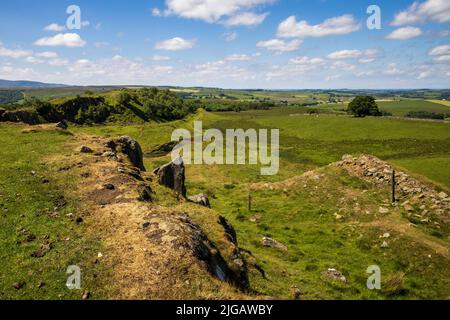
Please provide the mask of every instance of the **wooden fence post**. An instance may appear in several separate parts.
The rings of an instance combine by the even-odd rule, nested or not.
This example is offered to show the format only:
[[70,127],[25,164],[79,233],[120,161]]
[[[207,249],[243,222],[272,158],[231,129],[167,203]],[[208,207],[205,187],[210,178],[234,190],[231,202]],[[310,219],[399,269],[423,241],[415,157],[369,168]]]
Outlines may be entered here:
[[395,170],[393,170],[392,173],[392,180],[391,178],[392,186],[392,203],[395,203],[396,201],[396,197],[395,193],[396,189],[396,183]]
[[252,196],[250,191],[249,190],[248,199],[248,210],[251,211],[252,209]]

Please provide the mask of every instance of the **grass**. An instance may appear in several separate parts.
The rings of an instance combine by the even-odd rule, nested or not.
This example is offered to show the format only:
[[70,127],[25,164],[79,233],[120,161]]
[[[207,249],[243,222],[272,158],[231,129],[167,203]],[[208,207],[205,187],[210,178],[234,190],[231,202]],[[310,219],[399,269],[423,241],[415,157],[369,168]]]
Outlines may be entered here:
[[[80,299],[85,290],[91,290],[93,298],[105,297],[100,283],[105,280],[101,269],[92,263],[102,247],[98,240],[85,237],[83,224],[77,225],[74,220],[79,214],[76,199],[71,198],[71,190],[76,182],[75,178],[65,174],[58,173],[58,168],[64,164],[56,164],[47,160],[49,156],[70,152],[63,146],[70,136],[56,132],[21,133],[23,126],[1,124],[0,129],[0,173],[0,245],[0,261],[0,299]],[[82,290],[68,290],[65,284],[68,276],[66,270],[69,265],[77,265],[81,268],[82,278]],[[51,243],[52,248],[44,257],[38,258],[30,256],[46,243]],[[23,288],[19,290],[12,287],[16,283],[23,283]],[[58,212],[58,217],[51,217],[50,213]],[[68,213],[73,213],[73,218],[66,217]],[[42,183],[45,178],[49,183]]]
[[[413,175],[437,184],[443,189],[450,189],[450,131],[447,123],[416,121],[386,118],[371,118],[357,119],[345,116],[327,115],[305,115],[303,108],[278,108],[272,110],[235,113],[209,113],[203,112],[182,121],[133,125],[112,125],[71,128],[74,132],[111,137],[129,135],[138,140],[146,152],[169,140],[174,129],[183,128],[192,129],[193,120],[203,120],[204,128],[280,128],[280,174],[273,177],[260,177],[258,166],[214,166],[193,165],[187,167],[187,185],[189,195],[206,191],[210,196],[213,208],[230,221],[237,231],[240,247],[251,251],[256,262],[266,270],[267,280],[254,268],[250,267],[251,288],[259,294],[279,298],[292,298],[289,288],[297,286],[307,299],[437,299],[450,297],[448,259],[435,253],[423,238],[450,247],[449,233],[422,229],[404,234],[397,230],[397,223],[408,223],[401,208],[389,207],[389,189],[374,187],[335,168],[318,169],[318,179],[300,179],[289,185],[284,185],[284,180],[321,167],[338,160],[345,154],[372,154],[403,168]],[[10,286],[31,271],[37,273],[28,283],[36,283],[45,274],[47,281],[65,281],[64,269],[69,261],[87,262],[102,244],[82,237],[68,252],[61,242],[56,242],[57,250],[53,250],[42,259],[49,259],[41,273],[31,264],[36,261],[27,256],[37,247],[38,243],[32,244],[20,255],[16,255],[16,229],[24,224],[38,234],[55,232],[63,238],[67,232],[83,231],[65,219],[49,220],[43,215],[37,223],[33,216],[20,218],[21,212],[34,212],[38,209],[45,211],[52,202],[39,182],[28,175],[48,155],[69,152],[62,147],[67,138],[53,133],[40,133],[32,136],[20,134],[20,127],[1,125],[1,151],[7,161],[2,161],[2,172],[12,173],[1,177],[1,195],[7,194],[9,199],[17,192],[33,195],[33,190],[41,190],[38,201],[32,201],[29,195],[23,202],[24,209],[16,210],[10,201],[3,203],[15,214],[2,218],[2,246],[8,249],[3,253],[10,261],[3,266],[1,282],[5,284],[5,297],[43,297],[36,288],[17,291]],[[371,291],[366,288],[367,267],[374,264],[381,266],[383,291]],[[264,236],[272,237],[288,246],[288,253],[263,247],[260,240]],[[187,205],[186,209],[216,239],[218,230],[209,230],[210,221]],[[347,283],[331,280],[322,274],[329,268],[337,268],[348,279]],[[48,293],[48,297],[78,297],[61,286],[57,286]],[[168,161],[169,157],[145,159],[146,169],[150,170]],[[281,182],[278,189],[254,188],[254,184],[266,181]],[[157,200],[166,205],[176,205],[172,198],[159,192]],[[380,235],[390,231],[389,248],[381,249]],[[253,208],[251,212],[247,209],[248,191],[252,190]],[[99,296],[108,296],[92,278],[89,286],[98,288]],[[378,213],[379,206],[386,206],[391,211],[386,215]],[[52,185],[58,193],[60,182]],[[71,253],[62,257],[58,252]]]
[[405,116],[408,112],[417,111],[425,111],[437,113],[448,113],[450,112],[449,108],[440,101],[439,102],[432,100],[433,101],[421,100],[403,100],[399,101],[386,101],[376,102],[379,106],[380,110],[390,112],[395,116]]
[[[157,145],[169,141],[173,128],[192,128],[193,119],[201,119],[205,128],[280,128],[281,167],[280,174],[274,177],[260,177],[258,166],[187,166],[187,187],[190,195],[206,191],[210,196],[213,208],[230,220],[237,231],[240,246],[251,251],[259,264],[265,269],[268,279],[264,279],[254,268],[250,268],[252,289],[260,294],[281,298],[292,298],[289,287],[298,286],[306,299],[435,299],[449,297],[447,259],[434,253],[421,241],[421,237],[430,237],[448,247],[448,235],[433,236],[433,231],[423,231],[423,236],[402,235],[389,227],[373,226],[369,223],[385,218],[377,213],[380,205],[388,206],[389,190],[377,189],[339,171],[326,170],[318,182],[307,182],[276,190],[257,190],[253,192],[253,212],[247,210],[248,192],[252,184],[262,181],[280,181],[338,160],[345,154],[373,154],[404,168],[414,175],[431,181],[446,189],[450,188],[449,166],[450,132],[446,123],[441,123],[382,118],[357,119],[350,117],[330,115],[305,115],[303,110],[296,108],[279,108],[271,110],[234,113],[201,113],[195,117],[175,123],[81,128],[76,130],[103,135],[129,134],[139,140],[145,151],[149,151]],[[371,291],[366,288],[366,268],[373,264],[379,265],[386,280],[383,291]],[[271,236],[289,247],[288,253],[261,247],[262,236]],[[347,284],[329,280],[321,274],[329,268],[336,268],[348,278]],[[390,249],[381,249],[379,236],[390,231],[392,235]],[[146,160],[146,166],[151,169],[169,161],[169,157]],[[345,217],[342,221],[336,221],[335,212]],[[392,215],[402,217],[401,212],[391,209]],[[254,216],[258,216],[259,222],[249,221]],[[356,202],[360,209],[355,211]]]

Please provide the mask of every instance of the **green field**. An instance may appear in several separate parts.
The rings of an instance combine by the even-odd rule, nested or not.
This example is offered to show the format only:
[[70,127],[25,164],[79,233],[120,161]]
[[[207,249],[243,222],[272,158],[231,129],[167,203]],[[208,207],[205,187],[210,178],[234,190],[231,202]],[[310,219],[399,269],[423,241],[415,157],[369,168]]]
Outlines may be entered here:
[[376,102],[379,106],[380,110],[391,112],[395,116],[403,116],[412,111],[425,111],[437,113],[450,113],[449,107],[442,104],[437,103],[424,100],[403,100],[399,101],[393,101],[385,102],[387,101]]
[[[89,134],[107,137],[129,135],[138,140],[145,153],[170,140],[173,130],[180,128],[192,129],[193,120],[202,120],[204,128],[217,128],[223,131],[228,128],[280,128],[280,173],[272,177],[261,177],[258,166],[219,166],[187,165],[187,186],[189,195],[205,191],[210,195],[213,208],[228,219],[237,231],[240,246],[252,252],[255,260],[266,271],[267,279],[254,269],[250,269],[251,289],[258,295],[290,299],[292,286],[299,287],[306,299],[433,299],[450,297],[448,259],[432,252],[426,244],[430,242],[449,248],[450,238],[446,231],[420,227],[406,234],[396,231],[396,227],[409,223],[403,210],[389,205],[389,188],[376,188],[335,168],[325,168],[329,163],[340,160],[343,154],[372,154],[433,185],[439,190],[450,190],[450,132],[448,123],[382,118],[356,118],[332,114],[307,115],[302,108],[276,108],[265,111],[214,113],[200,111],[184,120],[162,123],[149,123],[133,125],[106,125],[70,127],[75,134]],[[1,291],[4,298],[79,298],[80,293],[68,292],[61,283],[66,277],[64,267],[72,262],[93,268],[92,259],[102,247],[100,239],[83,237],[83,225],[77,226],[71,218],[54,220],[48,217],[54,198],[64,194],[68,202],[60,214],[77,211],[76,199],[71,198],[70,184],[77,182],[69,176],[52,182],[54,168],[43,172],[47,155],[69,153],[64,144],[68,136],[50,132],[30,135],[21,133],[21,125],[1,124],[0,145],[1,163],[0,198],[3,212],[1,229],[2,261],[8,261],[0,266],[1,282],[7,284]],[[254,183],[268,181],[281,182],[316,168],[319,180],[300,180],[292,185],[273,189],[257,189],[253,191],[253,211],[247,211],[247,196]],[[367,267],[373,264],[380,265],[387,280],[383,291],[369,291],[365,286]],[[97,298],[108,298],[108,285],[103,282],[108,270],[95,270],[87,280],[89,286],[95,288]],[[262,247],[260,243],[262,236],[272,237],[289,246],[288,253]],[[330,282],[323,278],[322,272],[328,268],[338,268],[347,278],[349,283]],[[48,236],[54,247],[41,261],[30,256]],[[379,236],[388,231],[392,234],[390,249],[384,250],[379,247]],[[149,171],[168,161],[169,157],[144,159]],[[17,241],[31,233],[39,240],[18,245]],[[16,291],[11,284],[26,280],[26,290]],[[389,215],[377,215],[380,205],[390,207]],[[38,290],[39,281],[53,284]],[[50,184],[42,185],[43,176],[50,178]],[[339,212],[345,218],[338,222],[334,216]],[[362,214],[355,210],[356,202],[359,209],[372,214]]]

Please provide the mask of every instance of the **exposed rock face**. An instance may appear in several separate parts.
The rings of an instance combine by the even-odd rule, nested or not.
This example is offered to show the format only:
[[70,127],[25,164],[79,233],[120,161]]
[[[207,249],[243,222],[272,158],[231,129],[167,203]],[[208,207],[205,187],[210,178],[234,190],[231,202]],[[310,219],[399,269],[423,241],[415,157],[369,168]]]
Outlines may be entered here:
[[210,208],[212,208],[211,207],[208,196],[205,194],[197,194],[199,195],[195,195],[188,198],[188,200],[196,204]]
[[165,156],[172,152],[173,148],[180,142],[177,141],[173,141],[166,143],[157,147],[153,150],[145,154],[148,155],[150,157],[160,157]]
[[139,143],[135,140],[128,136],[124,136],[119,138],[111,140],[105,145],[115,153],[120,152],[127,155],[128,159],[132,165],[141,170],[144,171],[146,170],[144,166],[143,159],[143,154],[142,149]]
[[282,251],[286,251],[288,250],[287,246],[279,242],[278,241],[268,237],[263,237],[262,241],[262,245],[265,247],[270,247],[278,249]]
[[[248,288],[248,278],[246,268],[238,269],[229,267],[221,255],[219,251],[207,237],[198,225],[194,223],[188,215],[179,215],[153,214],[147,217],[147,221],[144,225],[146,235],[150,242],[158,246],[167,247],[167,251],[174,250],[184,255],[194,257],[204,264],[209,272],[221,280],[230,282],[243,289]],[[240,255],[236,259],[241,259],[243,268],[246,265]]]
[[155,170],[154,173],[158,176],[159,184],[167,187],[173,190],[184,197],[186,197],[185,176],[185,167],[181,157],[175,161],[173,161]]
[[22,122],[30,125],[34,125],[39,124],[39,119],[37,113],[31,111],[25,110],[14,110],[10,111],[5,111],[1,114],[0,119],[0,121],[7,122]]
[[1,108],[0,109],[0,118],[1,120],[2,116],[6,111],[5,109]]
[[68,128],[67,122],[63,120],[64,121],[59,122],[56,124],[56,128],[59,128],[63,130],[67,130]]

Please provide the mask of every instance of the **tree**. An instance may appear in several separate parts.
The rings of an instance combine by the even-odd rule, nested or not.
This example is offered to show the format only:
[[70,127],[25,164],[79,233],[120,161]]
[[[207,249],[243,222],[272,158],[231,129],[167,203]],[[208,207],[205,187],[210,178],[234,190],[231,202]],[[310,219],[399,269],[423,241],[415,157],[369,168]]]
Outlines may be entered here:
[[348,107],[347,112],[355,116],[355,117],[376,116],[381,116],[381,112],[379,111],[378,107],[374,98],[370,96],[358,96],[352,101],[351,101]]

